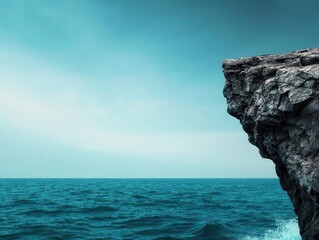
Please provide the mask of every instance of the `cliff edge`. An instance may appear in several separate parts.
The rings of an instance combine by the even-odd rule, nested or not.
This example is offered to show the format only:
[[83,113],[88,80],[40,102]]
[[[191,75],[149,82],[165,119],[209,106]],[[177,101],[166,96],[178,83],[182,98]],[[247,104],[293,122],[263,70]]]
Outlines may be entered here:
[[224,91],[228,106],[228,113],[240,120],[244,130],[248,135],[249,141],[259,148],[261,156],[272,160],[275,164],[277,173],[282,187],[288,194],[293,204],[296,215],[297,213],[300,232],[303,240],[312,240],[319,239],[319,48],[301,50],[286,54],[274,55],[266,55],[247,58],[224,60],[223,65],[224,73],[226,80]]

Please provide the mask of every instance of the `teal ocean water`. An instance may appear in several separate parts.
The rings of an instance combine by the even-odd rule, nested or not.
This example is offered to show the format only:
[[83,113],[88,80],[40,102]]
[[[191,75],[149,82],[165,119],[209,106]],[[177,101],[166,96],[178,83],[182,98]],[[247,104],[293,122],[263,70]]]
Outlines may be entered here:
[[188,240],[216,240],[300,240],[297,224],[293,210],[286,193],[281,190],[277,179],[0,179],[0,239],[12,240],[17,239],[25,240],[52,239],[83,239],[87,240],[108,239],[142,239],[171,240],[175,239]]

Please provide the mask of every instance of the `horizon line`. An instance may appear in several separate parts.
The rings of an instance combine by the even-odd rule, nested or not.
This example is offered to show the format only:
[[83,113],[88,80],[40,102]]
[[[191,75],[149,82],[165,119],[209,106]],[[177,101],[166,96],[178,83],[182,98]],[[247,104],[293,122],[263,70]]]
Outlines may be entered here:
[[280,179],[277,177],[278,178],[274,177],[0,177],[0,180],[11,179],[85,179],[133,179],[179,179]]

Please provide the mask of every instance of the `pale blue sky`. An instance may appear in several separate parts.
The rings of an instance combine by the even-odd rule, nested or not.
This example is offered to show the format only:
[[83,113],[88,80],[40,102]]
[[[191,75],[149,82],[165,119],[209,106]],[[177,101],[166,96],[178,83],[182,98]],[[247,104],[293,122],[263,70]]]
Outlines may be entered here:
[[161,0],[129,0],[96,1],[73,0],[64,1],[0,0],[0,164],[0,177],[275,177],[274,167],[271,162],[260,157],[256,148],[250,145],[238,122],[226,113],[226,102],[222,95],[224,80],[221,67],[221,60],[269,53],[280,53],[308,47],[318,47],[316,11],[319,5],[316,1],[289,1],[217,0],[213,1]]

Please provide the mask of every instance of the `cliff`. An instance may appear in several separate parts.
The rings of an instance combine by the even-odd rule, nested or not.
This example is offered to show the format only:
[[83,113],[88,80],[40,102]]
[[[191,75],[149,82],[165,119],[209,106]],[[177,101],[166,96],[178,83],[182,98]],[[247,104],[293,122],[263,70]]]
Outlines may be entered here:
[[246,58],[226,60],[222,63],[226,80],[226,84],[224,88],[224,95],[227,99],[228,113],[239,119],[250,142],[259,148],[261,156],[272,160],[275,164],[277,173],[282,187],[288,194],[293,204],[296,215],[297,213],[300,232],[303,240],[310,240],[319,239],[319,105],[319,48],[296,51],[288,54],[268,55]]

